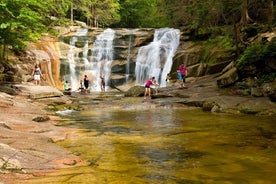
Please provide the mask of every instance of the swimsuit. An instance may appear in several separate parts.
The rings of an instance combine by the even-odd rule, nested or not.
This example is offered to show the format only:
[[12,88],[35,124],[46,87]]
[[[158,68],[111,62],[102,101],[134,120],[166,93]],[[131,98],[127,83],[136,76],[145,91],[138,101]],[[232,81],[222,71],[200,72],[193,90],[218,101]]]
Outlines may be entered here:
[[146,88],[150,88],[150,86],[152,83],[152,81],[150,80],[148,80],[145,86]]
[[89,84],[89,80],[86,78],[84,78],[84,85],[86,89],[88,88]]

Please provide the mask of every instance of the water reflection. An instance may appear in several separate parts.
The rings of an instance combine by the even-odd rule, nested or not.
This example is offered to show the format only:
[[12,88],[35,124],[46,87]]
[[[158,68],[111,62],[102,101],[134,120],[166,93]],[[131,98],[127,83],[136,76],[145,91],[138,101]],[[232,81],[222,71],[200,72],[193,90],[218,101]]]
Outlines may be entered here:
[[84,111],[71,113],[71,118],[60,122],[60,126],[69,126],[80,129],[80,133],[60,144],[88,161],[87,166],[63,170],[35,180],[31,180],[30,183],[89,183],[121,183],[141,184],[148,183],[152,184],[173,183],[274,183],[276,179],[274,172],[276,168],[275,163],[275,117],[264,117],[240,115],[211,114],[194,109],[157,107],[152,104],[139,103],[142,105],[125,105],[118,107],[103,108],[103,106],[87,105]]

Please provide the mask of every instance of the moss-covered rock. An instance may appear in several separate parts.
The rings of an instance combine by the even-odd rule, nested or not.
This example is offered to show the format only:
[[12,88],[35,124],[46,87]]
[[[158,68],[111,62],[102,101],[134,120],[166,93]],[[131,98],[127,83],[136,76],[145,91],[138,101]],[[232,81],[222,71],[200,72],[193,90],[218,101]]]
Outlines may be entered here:
[[142,86],[134,86],[128,90],[125,94],[126,97],[134,97],[143,96],[144,94],[144,90],[146,89]]
[[237,71],[237,67],[236,69],[235,67],[231,69],[225,73],[217,79],[217,85],[222,88],[222,87],[226,87],[231,85],[233,84],[239,79]]

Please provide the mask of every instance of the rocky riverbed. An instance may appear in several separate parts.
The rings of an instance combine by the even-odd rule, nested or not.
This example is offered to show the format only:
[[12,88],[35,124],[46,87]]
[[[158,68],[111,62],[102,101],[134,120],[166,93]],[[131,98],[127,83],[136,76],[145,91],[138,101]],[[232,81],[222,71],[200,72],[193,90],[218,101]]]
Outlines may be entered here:
[[[237,95],[228,88],[223,89],[217,87],[217,75],[212,75],[199,78],[188,78],[188,80],[185,88],[181,89],[177,88],[177,83],[171,83],[169,87],[164,88],[160,89],[158,94],[152,96],[151,102],[166,105],[175,103],[190,106],[202,108],[205,111],[209,111],[215,113],[226,113],[237,114],[241,113],[259,115],[267,115],[276,116],[276,103],[271,101],[268,97],[261,97],[243,96]],[[144,87],[134,87],[125,94],[128,96],[143,96]]]
[[51,112],[43,110],[49,103],[59,102],[70,103],[70,100],[64,97],[62,93],[55,89],[47,86],[34,86],[30,84],[22,84],[18,85],[14,84],[7,85],[13,88],[17,95],[10,95],[0,91],[0,175],[0,183],[16,183],[15,181],[22,179],[44,174],[53,170],[84,164],[84,161],[56,144],[55,142],[65,139],[69,134],[73,134],[74,130],[67,128],[59,127],[55,125],[55,121],[59,117],[53,116]]
[[[47,86],[35,86],[29,82],[24,84],[9,84],[1,85],[0,102],[0,183],[13,183],[21,179],[28,178],[47,173],[57,169],[81,165],[86,163],[82,159],[54,143],[65,139],[69,136],[73,136],[76,130],[69,128],[61,127],[56,124],[59,119],[53,112],[45,110],[51,104],[68,104],[72,103],[73,96],[75,100],[78,95],[72,96],[65,96],[57,89]],[[214,113],[247,113],[253,116],[260,115],[276,116],[276,103],[270,101],[268,97],[248,97],[236,96],[227,90],[218,89],[216,83],[216,75],[208,76],[196,79],[189,80],[186,88],[180,89],[172,82],[169,87],[160,89],[158,94],[153,96],[149,103],[164,105],[176,104],[186,106],[195,106]],[[139,96],[143,95],[144,87],[136,87],[129,90],[124,94],[127,96]],[[100,105],[104,106],[105,102],[110,105],[110,99],[103,98]]]

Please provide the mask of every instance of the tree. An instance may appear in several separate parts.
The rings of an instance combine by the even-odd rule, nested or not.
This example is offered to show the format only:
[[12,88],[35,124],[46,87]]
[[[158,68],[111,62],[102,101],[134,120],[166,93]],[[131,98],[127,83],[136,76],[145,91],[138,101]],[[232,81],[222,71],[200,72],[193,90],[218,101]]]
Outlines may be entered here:
[[120,16],[118,12],[120,7],[119,0],[76,0],[75,2],[74,0],[74,5],[77,11],[86,18],[86,21],[89,26],[98,27],[99,24],[103,27],[108,26],[113,23],[118,21]]
[[43,2],[46,2],[45,6],[47,6],[47,8],[51,16],[53,16],[57,18],[62,18],[60,19],[64,18],[71,7],[72,0],[48,0]]
[[172,26],[171,22],[169,20],[166,16],[167,16],[166,13],[165,8],[159,8],[163,5],[163,0],[120,0],[120,22],[119,22],[113,25],[116,27],[124,27],[128,28],[145,27],[152,27],[156,28],[161,27]]
[[45,22],[46,9],[44,8],[43,4],[39,3],[35,0],[18,0],[14,1],[6,0],[1,0],[0,3],[0,43],[2,52],[0,58],[0,62],[2,63],[8,59],[8,48],[9,46],[14,49],[19,49],[24,47],[24,42],[34,40],[39,37],[45,28],[43,22]]

